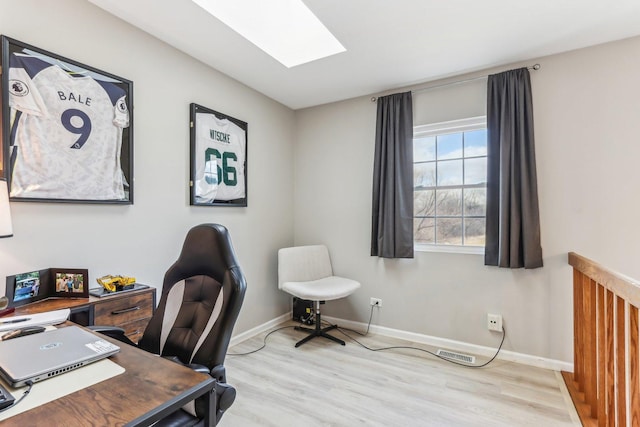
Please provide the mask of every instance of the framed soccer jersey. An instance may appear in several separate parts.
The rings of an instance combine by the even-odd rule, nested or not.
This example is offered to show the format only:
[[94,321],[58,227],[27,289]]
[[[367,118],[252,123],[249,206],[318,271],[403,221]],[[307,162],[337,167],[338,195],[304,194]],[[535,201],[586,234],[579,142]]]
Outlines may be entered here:
[[50,201],[88,203],[110,203],[133,204],[133,132],[132,101],[133,83],[128,80],[10,38],[2,36],[2,169],[9,186],[11,201]]
[[197,104],[193,103],[190,106],[190,130],[191,158],[189,187],[191,196],[190,201],[191,205],[216,206],[247,206],[247,137],[248,127],[247,123]]

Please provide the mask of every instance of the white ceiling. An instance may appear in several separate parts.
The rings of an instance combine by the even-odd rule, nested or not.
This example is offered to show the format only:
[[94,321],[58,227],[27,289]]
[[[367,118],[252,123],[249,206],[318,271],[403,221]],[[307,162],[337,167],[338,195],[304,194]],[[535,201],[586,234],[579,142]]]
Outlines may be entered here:
[[348,50],[343,53],[288,69],[204,11],[190,0],[88,0],[96,5],[197,59],[293,109],[297,109],[385,91],[392,89],[629,37],[640,34],[640,0],[470,0],[304,0],[307,5]]

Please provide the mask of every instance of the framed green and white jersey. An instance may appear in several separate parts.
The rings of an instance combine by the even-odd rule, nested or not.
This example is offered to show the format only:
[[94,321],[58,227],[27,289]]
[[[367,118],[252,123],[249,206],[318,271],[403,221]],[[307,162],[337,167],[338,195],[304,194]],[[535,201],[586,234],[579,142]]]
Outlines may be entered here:
[[247,123],[197,104],[193,103],[190,106],[190,136],[191,154],[190,177],[190,204],[206,206],[247,206],[247,137],[248,127]]

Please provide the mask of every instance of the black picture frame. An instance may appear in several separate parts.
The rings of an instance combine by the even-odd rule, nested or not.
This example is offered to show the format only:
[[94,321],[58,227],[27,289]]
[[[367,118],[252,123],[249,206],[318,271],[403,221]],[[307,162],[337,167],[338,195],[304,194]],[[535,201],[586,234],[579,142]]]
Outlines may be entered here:
[[2,88],[0,95],[2,106],[0,164],[1,172],[8,181],[11,201],[123,204],[133,204],[133,124],[133,82],[121,77],[3,35],[1,36]]
[[55,268],[51,268],[50,273],[53,287],[50,296],[76,298],[88,298],[89,294],[88,271],[87,269]]
[[[16,307],[39,301],[50,297],[73,298],[89,298],[89,277],[87,269],[67,268],[46,268],[48,269],[37,270],[25,273],[20,273],[6,277],[6,290],[5,294],[8,300],[8,307]],[[58,278],[62,279],[71,276],[72,291],[64,290],[58,287]]]
[[248,168],[247,164],[248,152],[248,123],[195,103],[190,103],[190,205],[199,206],[227,206],[246,207],[248,203]]
[[[48,269],[43,270],[37,270],[6,277],[6,296],[8,299],[8,307],[17,307],[48,298],[49,294],[47,287],[48,279]],[[34,293],[33,287],[37,284],[37,289]]]

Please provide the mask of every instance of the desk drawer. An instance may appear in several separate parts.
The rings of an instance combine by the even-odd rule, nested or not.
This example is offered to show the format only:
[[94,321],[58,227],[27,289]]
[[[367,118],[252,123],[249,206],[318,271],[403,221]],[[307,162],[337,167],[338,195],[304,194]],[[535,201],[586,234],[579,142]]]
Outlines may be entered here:
[[147,325],[150,319],[143,319],[121,325],[119,326],[125,330],[125,334],[129,339],[135,343],[137,343],[142,336]]
[[102,325],[121,326],[125,324],[139,320],[144,320],[148,321],[153,312],[153,298],[152,293],[147,293],[133,296],[127,298],[121,298],[110,301],[101,302],[95,305],[94,320],[94,325]]

